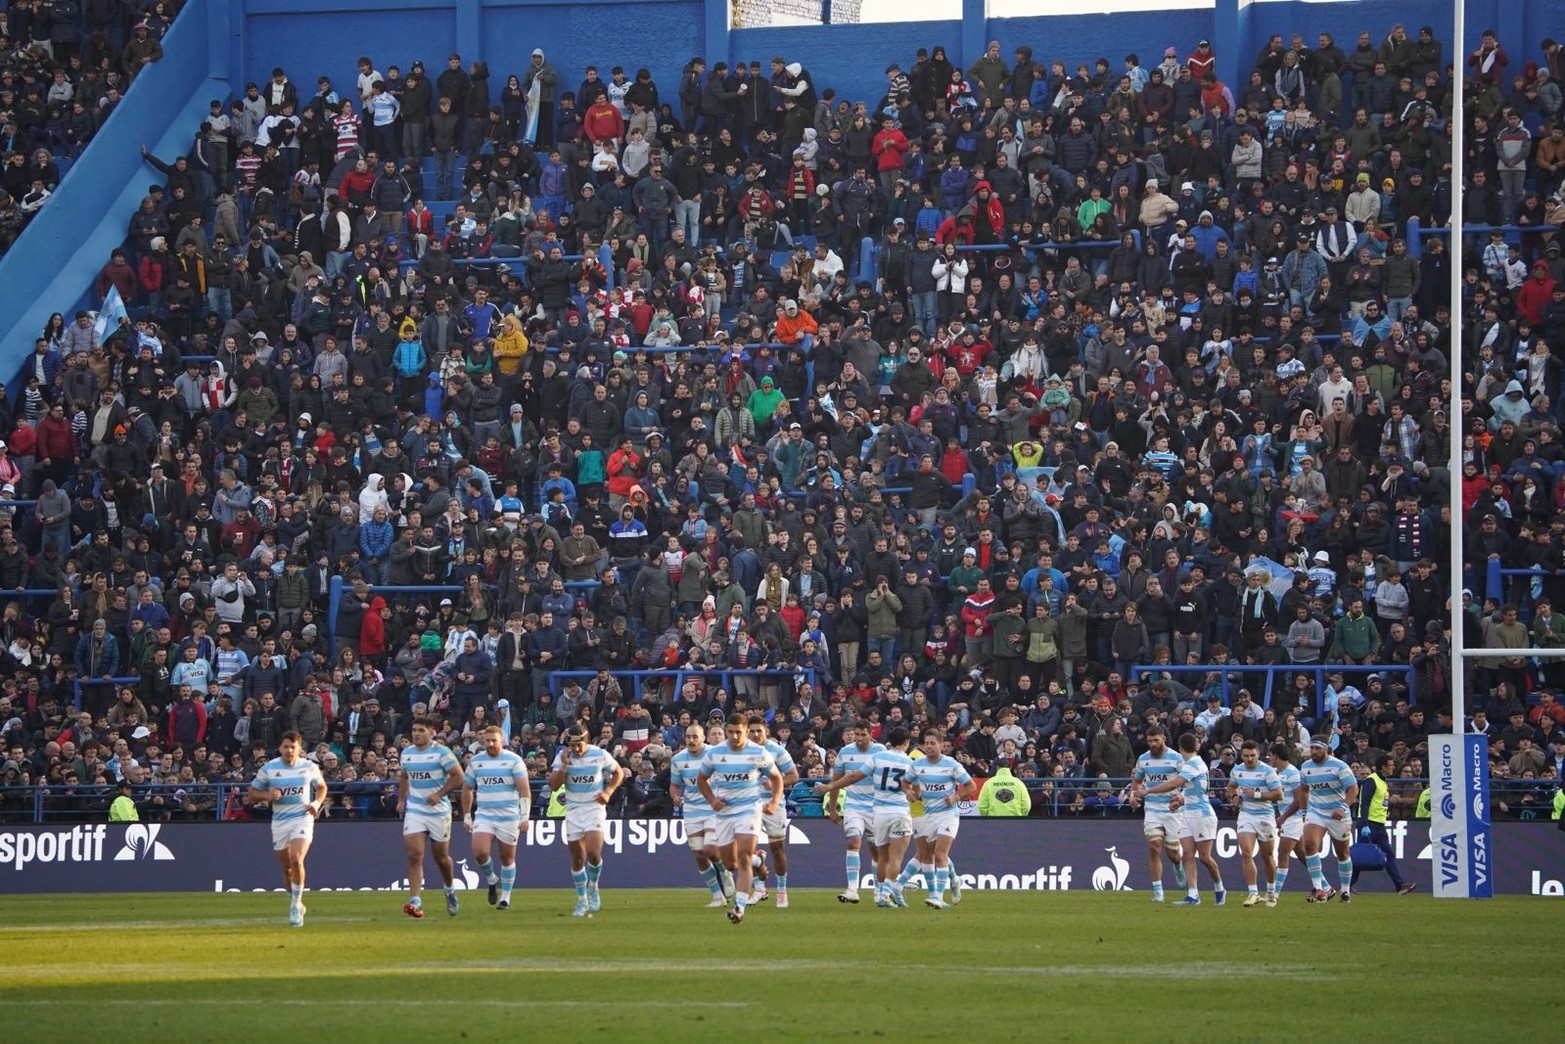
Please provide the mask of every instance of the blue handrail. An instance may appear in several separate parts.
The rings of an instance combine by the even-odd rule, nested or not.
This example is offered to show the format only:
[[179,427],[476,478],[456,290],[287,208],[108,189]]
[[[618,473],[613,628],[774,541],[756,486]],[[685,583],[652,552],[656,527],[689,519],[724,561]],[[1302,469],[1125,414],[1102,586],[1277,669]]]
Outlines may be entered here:
[[1315,715],[1330,713],[1324,706],[1324,675],[1339,672],[1348,675],[1400,672],[1406,675],[1409,700],[1416,703],[1415,668],[1408,664],[1369,664],[1365,665],[1316,662],[1316,663],[1261,665],[1236,663],[1216,665],[1131,665],[1129,681],[1164,673],[1206,674],[1217,673],[1222,675],[1222,688],[1225,704],[1231,690],[1230,675],[1266,673],[1267,685],[1261,705],[1263,709],[1271,707],[1274,677],[1280,674],[1293,675],[1301,673],[1314,675]]

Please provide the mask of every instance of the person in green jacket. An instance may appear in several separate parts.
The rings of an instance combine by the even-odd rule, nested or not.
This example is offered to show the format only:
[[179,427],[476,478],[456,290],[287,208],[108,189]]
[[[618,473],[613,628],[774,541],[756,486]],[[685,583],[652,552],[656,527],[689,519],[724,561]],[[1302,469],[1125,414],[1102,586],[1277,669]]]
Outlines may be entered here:
[[131,795],[133,790],[133,784],[127,779],[120,782],[117,788],[118,792],[111,804],[109,810],[109,821],[117,823],[122,822],[139,822],[139,811]]
[[977,550],[971,547],[963,550],[961,564],[953,568],[948,578],[947,585],[955,605],[959,607],[966,598],[977,590],[979,580],[985,575],[976,565],[977,559]]
[[1021,597],[1016,597],[990,616],[997,679],[1007,692],[1016,692],[1017,680],[1024,671],[1026,662],[1024,658],[1027,650],[1027,622],[1022,615],[1023,605]]
[[1030,812],[1032,801],[1026,787],[1014,776],[1010,767],[1002,764],[997,770],[994,776],[985,782],[980,793],[978,802],[980,815],[984,817],[1026,817]]
[[1365,614],[1362,599],[1356,598],[1350,602],[1347,613],[1337,624],[1334,631],[1334,640],[1327,656],[1334,662],[1343,662],[1353,664],[1367,664],[1373,662],[1380,648],[1380,636],[1373,620]]
[[775,386],[771,376],[762,377],[760,385],[750,396],[746,405],[758,429],[769,424],[778,407],[785,397]]

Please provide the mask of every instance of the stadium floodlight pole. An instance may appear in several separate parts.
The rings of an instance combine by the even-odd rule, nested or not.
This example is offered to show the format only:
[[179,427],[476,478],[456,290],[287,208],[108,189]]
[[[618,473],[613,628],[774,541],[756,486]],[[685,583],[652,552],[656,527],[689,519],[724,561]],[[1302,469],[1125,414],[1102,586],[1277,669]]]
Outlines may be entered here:
[[1450,308],[1452,327],[1452,361],[1451,402],[1447,412],[1451,455],[1447,465],[1451,522],[1450,548],[1451,666],[1451,704],[1452,730],[1457,736],[1466,733],[1466,616],[1462,596],[1465,567],[1465,524],[1461,484],[1464,422],[1462,410],[1464,369],[1462,325],[1462,297],[1464,261],[1463,232],[1465,117],[1463,106],[1465,69],[1464,0],[1453,0],[1454,22],[1453,49],[1453,97],[1451,119],[1451,213],[1449,222]]

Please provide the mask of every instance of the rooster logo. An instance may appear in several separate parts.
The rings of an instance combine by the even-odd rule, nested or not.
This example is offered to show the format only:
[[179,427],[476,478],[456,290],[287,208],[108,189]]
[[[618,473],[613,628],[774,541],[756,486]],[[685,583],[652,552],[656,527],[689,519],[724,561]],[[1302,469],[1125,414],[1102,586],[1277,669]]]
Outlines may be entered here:
[[453,886],[459,889],[474,890],[478,888],[481,880],[479,873],[471,867],[465,858],[457,862],[457,874],[454,875]]
[[176,858],[169,848],[157,839],[161,829],[159,824],[145,825],[137,823],[126,828],[123,848],[114,856],[114,861],[132,861],[150,858],[155,861],[171,861]]
[[808,845],[812,843],[809,838],[799,826],[790,823],[788,829],[787,840],[790,845]]
[[1118,855],[1116,847],[1106,848],[1110,865],[1101,866],[1094,871],[1092,881],[1094,889],[1100,891],[1108,891],[1131,890],[1124,884],[1128,877],[1130,866],[1127,860]]

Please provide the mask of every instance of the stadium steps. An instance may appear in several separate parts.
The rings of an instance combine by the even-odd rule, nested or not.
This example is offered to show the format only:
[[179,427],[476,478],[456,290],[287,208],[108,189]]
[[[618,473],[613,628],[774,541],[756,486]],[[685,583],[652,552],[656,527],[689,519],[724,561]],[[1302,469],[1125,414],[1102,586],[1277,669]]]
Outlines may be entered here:
[[54,311],[69,313],[90,295],[92,281],[115,247],[123,243],[128,222],[150,183],[163,180],[158,171],[143,162],[139,149],[143,143],[162,158],[185,153],[213,97],[228,97],[230,90],[226,75],[229,4],[187,4],[164,39],[165,59],[146,68],[61,182],[55,194],[0,262],[0,346],[0,376],[14,375],[32,349],[33,340]]

